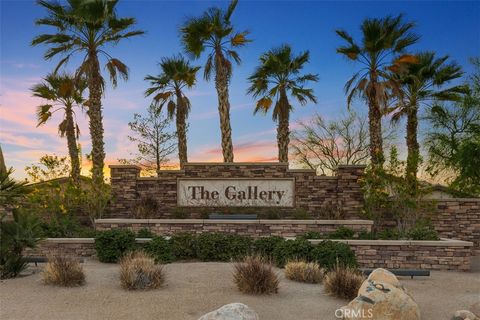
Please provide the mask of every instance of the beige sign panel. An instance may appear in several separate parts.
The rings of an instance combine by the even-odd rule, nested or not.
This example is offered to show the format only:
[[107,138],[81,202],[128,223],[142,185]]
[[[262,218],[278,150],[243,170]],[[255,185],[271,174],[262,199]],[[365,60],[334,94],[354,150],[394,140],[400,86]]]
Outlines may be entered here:
[[295,182],[293,178],[283,179],[255,179],[247,178],[243,179],[235,178],[203,179],[201,178],[197,179],[179,178],[177,182],[177,206],[201,207],[294,207],[295,192]]

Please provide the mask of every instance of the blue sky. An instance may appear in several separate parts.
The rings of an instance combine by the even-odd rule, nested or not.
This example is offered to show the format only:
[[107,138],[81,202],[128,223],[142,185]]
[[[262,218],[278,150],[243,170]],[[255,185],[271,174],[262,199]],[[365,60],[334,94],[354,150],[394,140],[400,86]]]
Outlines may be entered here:
[[[364,2],[282,1],[240,1],[232,19],[237,30],[249,30],[252,43],[239,50],[243,63],[234,68],[230,89],[231,115],[236,161],[272,160],[276,157],[275,126],[270,116],[252,115],[254,100],[246,94],[247,78],[258,63],[259,55],[269,49],[284,43],[290,44],[296,52],[310,50],[311,61],[304,71],[319,74],[320,81],[312,85],[319,103],[296,108],[291,117],[292,121],[309,118],[316,112],[329,119],[339,117],[346,109],[343,86],[358,67],[337,54],[334,49],[343,43],[335,34],[334,29],[343,28],[359,39],[359,25],[363,19],[403,13],[406,19],[417,22],[416,32],[422,36],[420,42],[412,47],[413,51],[432,50],[441,55],[449,54],[453,59],[462,65],[467,73],[472,70],[467,58],[480,54],[480,2],[442,1],[401,2],[381,1]],[[35,35],[50,31],[34,25],[34,20],[45,15],[44,10],[31,1],[5,1],[1,0],[1,33],[0,140],[8,166],[15,166],[17,176],[24,177],[23,168],[47,153],[66,154],[66,142],[56,136],[57,119],[40,128],[35,127],[35,106],[42,102],[30,96],[29,88],[52,70],[57,59],[47,62],[42,59],[45,47],[30,47],[29,43]],[[198,15],[212,5],[227,6],[229,2],[185,1],[119,1],[118,10],[119,16],[134,16],[138,21],[138,28],[145,30],[146,35],[128,40],[109,50],[111,54],[125,62],[130,67],[130,80],[114,89],[108,86],[104,103],[107,161],[112,164],[119,158],[126,157],[133,147],[125,138],[129,133],[127,124],[134,112],[142,113],[151,101],[142,95],[148,84],[143,79],[145,75],[158,73],[157,63],[163,57],[181,53],[178,28],[187,17]],[[217,112],[217,100],[214,84],[200,79],[198,84],[189,94],[192,104],[188,141],[190,161],[217,161],[221,159],[219,122]],[[81,142],[84,153],[91,151],[85,115],[79,113],[78,118],[82,132]],[[365,111],[364,103],[356,102],[354,108]],[[399,143],[403,144],[403,132],[398,129]],[[66,67],[71,71],[77,66],[74,61]],[[193,64],[203,65],[205,61],[203,57]]]

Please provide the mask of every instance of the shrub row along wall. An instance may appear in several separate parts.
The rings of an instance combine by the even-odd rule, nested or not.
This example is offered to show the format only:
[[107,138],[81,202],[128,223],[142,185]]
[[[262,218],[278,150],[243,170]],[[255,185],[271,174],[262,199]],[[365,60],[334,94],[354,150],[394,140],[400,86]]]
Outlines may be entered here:
[[332,233],[340,227],[348,227],[356,232],[365,231],[370,232],[374,221],[367,220],[224,220],[180,219],[96,219],[95,224],[97,230],[101,231],[113,229],[128,229],[137,232],[141,229],[148,229],[158,235],[168,236],[180,232],[202,233],[207,232],[233,233],[241,235],[246,235],[255,238],[269,236],[295,237],[310,231],[317,231],[324,234]]
[[[291,215],[294,210],[300,208],[307,210],[313,217],[331,219],[358,218],[363,204],[363,197],[358,180],[363,174],[365,166],[339,166],[334,177],[317,176],[315,170],[288,170],[288,163],[186,163],[183,170],[161,170],[158,177],[148,178],[140,177],[140,167],[128,165],[110,165],[112,190],[115,200],[108,210],[107,217],[112,218],[133,218],[134,209],[142,198],[152,198],[158,203],[158,210],[149,218],[171,218],[177,207],[177,179],[184,178],[295,178],[295,208],[274,208],[286,216]],[[201,208],[193,207],[186,210],[190,218],[200,218]],[[269,208],[247,208],[253,213],[269,211]],[[234,211],[236,208],[225,208],[226,211]],[[215,208],[216,212],[223,211],[222,208]]]
[[[431,241],[407,241],[385,240],[333,240],[347,243],[355,253],[360,267],[367,268],[390,268],[413,269],[442,270],[466,271],[470,270],[470,260],[472,243],[463,241],[453,240]],[[61,253],[75,257],[95,257],[94,238],[82,239],[78,238],[72,239],[55,239],[51,238],[43,240],[36,249],[29,249],[24,253],[29,256],[46,256],[52,253],[57,254]],[[309,240],[313,243],[317,243],[321,240]],[[146,241],[137,239],[137,242]]]

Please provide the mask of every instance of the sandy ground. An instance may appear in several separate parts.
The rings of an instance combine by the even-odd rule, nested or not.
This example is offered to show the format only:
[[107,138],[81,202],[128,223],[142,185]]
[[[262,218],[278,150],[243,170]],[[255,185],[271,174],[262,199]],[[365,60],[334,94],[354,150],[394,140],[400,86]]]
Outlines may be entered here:
[[[247,304],[259,313],[261,320],[292,320],[335,319],[334,311],[348,302],[333,298],[323,293],[323,286],[297,283],[284,279],[281,271],[281,285],[279,294],[271,296],[250,296],[239,293],[232,283],[232,266],[227,263],[176,263],[165,266],[168,277],[165,287],[158,290],[142,292],[125,291],[120,286],[118,278],[118,266],[113,264],[104,264],[94,261],[87,261],[84,265],[87,277],[87,283],[84,287],[66,288],[46,286],[41,283],[41,264],[38,268],[32,267],[27,271],[35,274],[0,282],[0,319],[43,319],[47,320],[100,319],[155,319],[176,320],[197,319],[202,315],[227,303],[240,302]],[[451,318],[454,311],[467,308],[480,299],[480,272],[472,273],[442,272],[433,272],[430,278],[402,278],[401,280],[417,301],[422,311],[422,319],[438,320]]]

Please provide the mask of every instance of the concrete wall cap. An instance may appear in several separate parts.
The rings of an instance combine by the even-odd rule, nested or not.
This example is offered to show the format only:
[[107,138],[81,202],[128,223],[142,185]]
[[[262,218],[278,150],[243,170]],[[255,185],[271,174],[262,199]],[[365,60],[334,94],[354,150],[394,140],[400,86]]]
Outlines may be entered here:
[[267,166],[289,166],[288,162],[189,162],[184,165],[187,166]]
[[109,167],[110,169],[115,168],[119,169],[124,168],[129,169],[127,168],[132,168],[136,169],[141,170],[141,167],[140,166],[132,165],[125,165],[118,164],[114,165],[109,165]]

